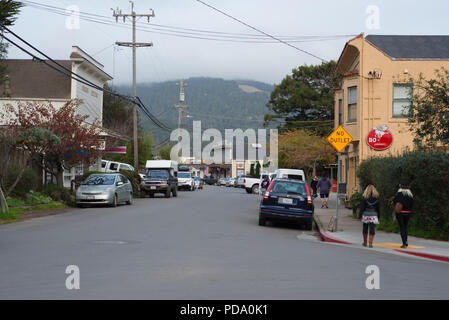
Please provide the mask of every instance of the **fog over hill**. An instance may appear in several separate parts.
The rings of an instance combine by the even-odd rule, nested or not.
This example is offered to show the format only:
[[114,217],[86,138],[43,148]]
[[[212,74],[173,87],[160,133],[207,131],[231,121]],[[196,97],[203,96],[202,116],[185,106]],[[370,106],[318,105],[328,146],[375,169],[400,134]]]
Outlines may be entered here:
[[[248,128],[263,128],[263,119],[268,110],[266,105],[274,85],[248,80],[227,80],[215,78],[189,78],[184,81],[185,100],[184,105],[188,105],[183,115],[183,128],[191,131],[193,121],[200,120],[202,129],[215,128],[219,130],[240,128],[244,130]],[[179,103],[179,80],[159,83],[137,84],[137,95],[156,117],[171,128],[178,128],[178,110],[173,106]],[[146,116],[141,114],[142,124],[146,132],[154,133],[156,143],[160,142],[168,137],[169,133],[156,127]],[[131,86],[120,86],[116,88],[120,93],[129,94],[133,91]]]

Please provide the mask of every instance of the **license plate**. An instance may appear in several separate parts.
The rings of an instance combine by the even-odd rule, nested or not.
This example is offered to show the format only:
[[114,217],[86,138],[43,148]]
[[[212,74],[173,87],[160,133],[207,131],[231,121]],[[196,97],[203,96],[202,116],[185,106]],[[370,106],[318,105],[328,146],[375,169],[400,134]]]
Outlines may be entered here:
[[150,188],[151,190],[155,190],[156,188],[156,186],[151,186]]
[[87,200],[95,200],[95,196],[87,196]]
[[293,204],[293,199],[287,198],[279,198],[279,203],[286,204]]

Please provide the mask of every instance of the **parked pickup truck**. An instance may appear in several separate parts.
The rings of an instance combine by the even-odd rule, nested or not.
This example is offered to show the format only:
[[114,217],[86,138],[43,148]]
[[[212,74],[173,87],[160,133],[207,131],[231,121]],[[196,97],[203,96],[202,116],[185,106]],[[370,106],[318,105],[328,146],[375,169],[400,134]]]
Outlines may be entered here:
[[260,178],[245,177],[243,180],[244,187],[247,193],[251,193],[258,194],[259,192],[259,190]]

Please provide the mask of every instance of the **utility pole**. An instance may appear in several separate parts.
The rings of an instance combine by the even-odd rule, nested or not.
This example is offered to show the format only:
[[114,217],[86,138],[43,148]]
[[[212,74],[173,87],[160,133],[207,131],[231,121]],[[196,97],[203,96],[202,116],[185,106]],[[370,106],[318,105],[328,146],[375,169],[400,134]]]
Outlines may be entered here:
[[[154,11],[150,9],[151,14],[136,14],[134,11],[134,3],[130,0],[131,6],[131,14],[123,14],[121,10],[117,8],[116,10],[112,9],[113,11],[113,15],[116,19],[117,23],[119,17],[123,17],[123,22],[126,22],[126,18],[132,18],[132,42],[115,42],[119,46],[132,47],[133,51],[133,95],[135,99],[137,95],[136,90],[136,47],[150,47],[154,45],[151,43],[136,43],[136,21],[138,18],[145,17],[150,21],[150,17],[154,17]],[[133,135],[134,165],[135,169],[138,171],[139,167],[138,158],[138,147],[137,116],[137,106],[138,105],[134,104],[133,109]]]
[[[181,129],[182,123],[182,114],[184,110],[183,109],[189,106],[184,105],[183,102],[185,101],[185,97],[183,80],[181,80],[180,85],[180,91],[179,104],[175,105],[175,108],[178,108],[179,113],[178,118],[178,129]],[[181,139],[181,135],[179,135],[178,138],[178,143],[179,143]]]

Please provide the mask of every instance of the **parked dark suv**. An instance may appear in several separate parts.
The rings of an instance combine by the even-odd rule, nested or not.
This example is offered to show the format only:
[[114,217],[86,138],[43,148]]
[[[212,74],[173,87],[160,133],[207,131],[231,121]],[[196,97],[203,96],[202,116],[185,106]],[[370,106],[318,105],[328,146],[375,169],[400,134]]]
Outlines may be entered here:
[[274,179],[263,196],[260,207],[259,218],[259,225],[264,226],[267,220],[275,220],[279,219],[288,220],[295,220],[306,225],[308,230],[312,230],[313,226],[314,204],[309,189],[306,183],[302,181],[286,179]]
[[175,197],[177,196],[177,189],[178,181],[177,177],[170,174],[170,169],[148,169],[146,175],[142,180],[141,189],[142,196],[148,195],[153,198],[155,193],[160,193],[164,194],[166,198],[170,198],[171,194]]
[[211,185],[215,185],[217,183],[217,179],[215,177],[211,176],[205,176],[204,179],[203,179],[206,184]]

